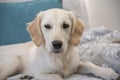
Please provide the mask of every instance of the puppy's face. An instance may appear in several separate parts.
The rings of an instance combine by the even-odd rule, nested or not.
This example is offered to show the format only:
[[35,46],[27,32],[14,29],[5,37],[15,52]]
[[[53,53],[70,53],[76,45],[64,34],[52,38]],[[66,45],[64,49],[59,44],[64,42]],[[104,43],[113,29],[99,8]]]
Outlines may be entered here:
[[59,53],[64,52],[67,50],[68,44],[70,37],[70,35],[72,23],[70,18],[69,15],[66,15],[68,14],[60,11],[55,10],[57,11],[54,11],[46,12],[42,18],[41,24],[41,28],[44,38],[46,47],[49,52]]
[[43,46],[44,44],[46,48],[49,53],[63,53],[67,51],[68,47],[69,46],[73,46],[71,45],[75,46],[78,45],[80,41],[80,37],[82,33],[83,29],[83,25],[81,23],[75,16],[72,12],[64,11],[66,10],[56,9],[53,9],[39,13],[35,19],[36,20],[33,20],[30,24],[29,22],[28,30],[31,36],[33,41],[38,47],[42,44]]

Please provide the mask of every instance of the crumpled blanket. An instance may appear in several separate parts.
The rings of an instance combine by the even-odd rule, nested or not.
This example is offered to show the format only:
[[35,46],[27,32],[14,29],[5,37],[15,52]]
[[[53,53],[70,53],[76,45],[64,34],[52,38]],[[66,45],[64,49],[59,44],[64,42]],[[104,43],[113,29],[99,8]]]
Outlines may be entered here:
[[[78,46],[79,50],[80,59],[83,61],[90,61],[97,65],[104,67],[106,67],[113,68],[119,75],[120,73],[120,42],[119,44],[120,40],[120,32],[113,30],[107,29],[103,27],[98,27],[100,28],[96,28],[88,30],[83,33],[83,36],[82,36],[80,45]],[[60,77],[61,76],[54,74],[50,74],[52,75],[41,75],[38,77],[39,76],[34,76],[35,78],[31,80],[103,80],[99,78],[94,77],[96,76],[90,75],[84,75],[76,74],[64,79]],[[20,80],[19,77],[23,75],[17,75],[17,76],[8,78],[8,80]]]
[[105,67],[113,68],[116,72],[120,74],[120,32],[118,31],[107,29],[103,27],[98,27],[100,28],[95,28],[84,32],[81,40],[81,44],[78,46],[79,48],[80,59],[83,60],[91,61],[92,62],[100,66]]

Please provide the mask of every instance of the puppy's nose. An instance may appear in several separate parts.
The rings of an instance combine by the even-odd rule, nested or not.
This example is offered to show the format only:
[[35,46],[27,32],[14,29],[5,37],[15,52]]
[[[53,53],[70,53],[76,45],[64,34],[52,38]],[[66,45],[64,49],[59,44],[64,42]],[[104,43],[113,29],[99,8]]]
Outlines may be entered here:
[[56,40],[52,42],[53,47],[58,50],[59,49],[62,47],[62,42],[58,40]]

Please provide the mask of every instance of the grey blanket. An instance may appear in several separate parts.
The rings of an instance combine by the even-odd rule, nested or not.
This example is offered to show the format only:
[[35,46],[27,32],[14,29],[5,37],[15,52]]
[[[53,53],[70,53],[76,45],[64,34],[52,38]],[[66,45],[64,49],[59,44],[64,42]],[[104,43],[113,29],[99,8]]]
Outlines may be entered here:
[[[81,44],[78,46],[80,53],[79,51],[80,59],[84,61],[85,60],[90,61],[96,64],[97,65],[104,67],[108,67],[113,68],[116,72],[120,74],[120,46],[119,42],[120,38],[120,32],[114,30],[110,30],[103,27],[98,27],[100,28],[96,28],[89,30],[85,31],[83,35],[81,40]],[[59,75],[53,74],[49,75],[46,75],[34,76],[35,78],[31,80],[102,80],[102,79],[94,77],[95,76],[89,75],[84,75],[76,74],[69,77],[65,79],[62,79]],[[20,80],[19,77],[23,75],[19,75],[12,77],[8,78],[8,80]]]
[[83,35],[81,42],[80,46],[79,44],[80,53],[79,51],[81,60],[87,60],[92,62],[100,66],[113,68],[114,70],[120,74],[120,42],[119,44],[120,40],[120,32],[114,30],[110,30],[103,27],[99,27],[99,28],[92,29],[88,31],[86,31]]

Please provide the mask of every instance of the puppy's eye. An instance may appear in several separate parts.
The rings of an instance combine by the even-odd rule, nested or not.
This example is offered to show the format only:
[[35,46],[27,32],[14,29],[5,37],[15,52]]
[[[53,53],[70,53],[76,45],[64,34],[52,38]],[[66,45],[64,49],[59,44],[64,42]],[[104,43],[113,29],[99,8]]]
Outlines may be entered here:
[[65,29],[69,28],[69,24],[63,23],[63,28]]
[[43,26],[47,29],[51,29],[52,27],[48,24],[47,24]]

